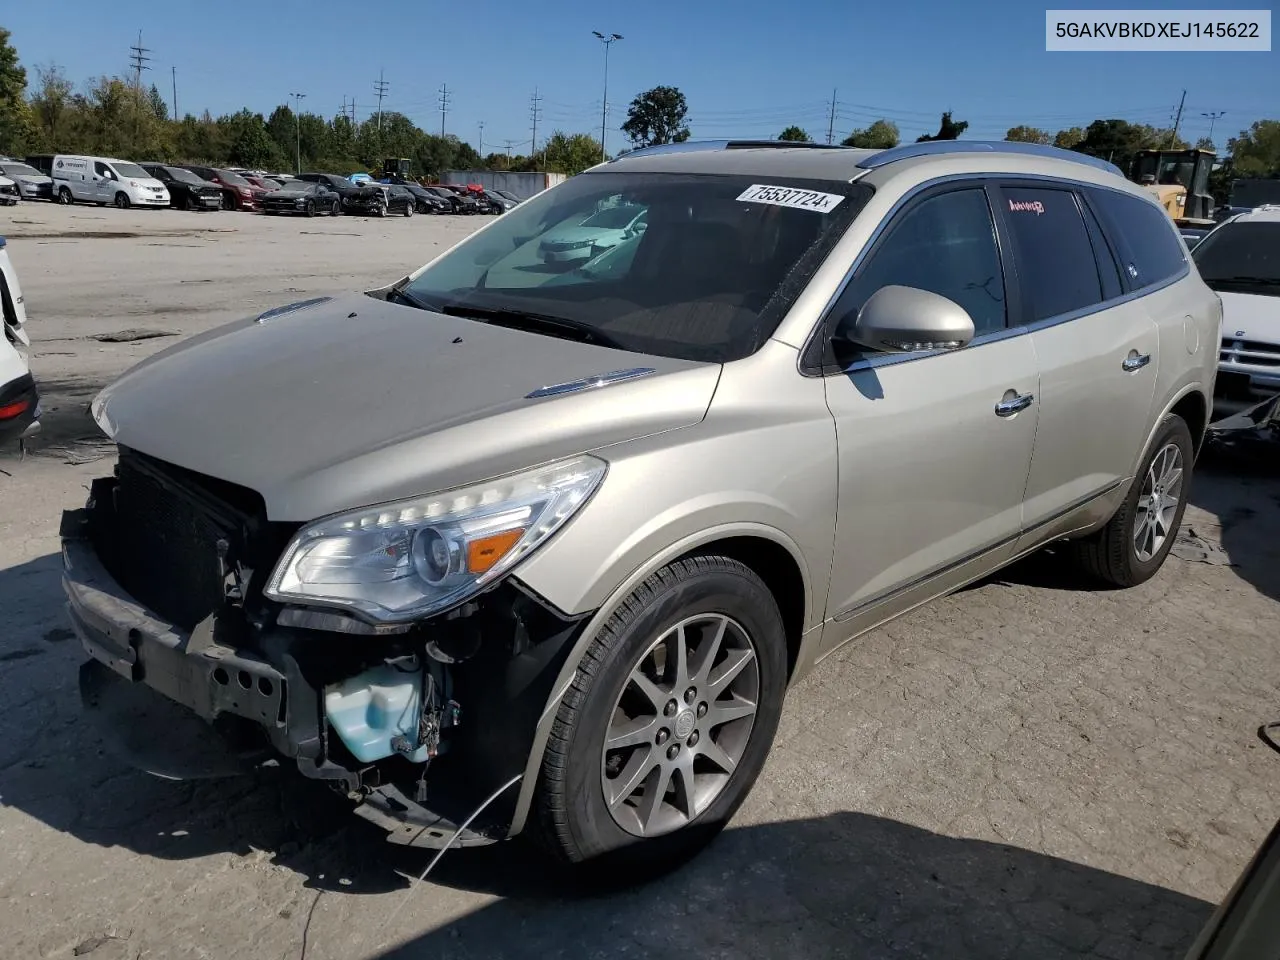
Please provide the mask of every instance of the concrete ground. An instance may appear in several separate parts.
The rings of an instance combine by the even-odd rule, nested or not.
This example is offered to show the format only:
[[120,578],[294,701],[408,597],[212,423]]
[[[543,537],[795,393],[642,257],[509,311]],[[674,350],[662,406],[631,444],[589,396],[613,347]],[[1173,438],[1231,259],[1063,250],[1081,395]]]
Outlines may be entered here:
[[112,454],[83,412],[94,391],[131,364],[182,336],[311,294],[366,287],[399,277],[478,225],[468,218],[285,220],[241,214],[71,208],[23,203],[0,222],[25,289],[36,348],[32,364],[46,391],[46,433],[24,460],[0,459],[0,956],[18,957],[167,958],[575,958],[689,955],[711,958],[936,957],[955,958],[1179,958],[1280,812],[1280,761],[1254,735],[1280,708],[1280,479],[1248,465],[1202,461],[1186,523],[1225,565],[1172,558],[1154,581],[1128,592],[1094,592],[1046,554],[881,629],[836,653],[793,692],[768,767],[732,827],[697,860],[663,882],[620,893],[576,891],[517,844],[447,854],[428,882],[412,886],[430,854],[393,848],[320,786],[284,775],[194,784],[159,780],[128,770],[82,720],[75,679],[81,656],[62,613],[56,536],[60,510],[82,505],[88,480],[109,471]]

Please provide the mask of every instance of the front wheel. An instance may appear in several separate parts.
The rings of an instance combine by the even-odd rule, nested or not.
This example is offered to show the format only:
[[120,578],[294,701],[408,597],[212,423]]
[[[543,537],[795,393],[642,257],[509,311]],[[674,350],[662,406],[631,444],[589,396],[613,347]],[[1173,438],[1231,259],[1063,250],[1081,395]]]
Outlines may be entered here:
[[1173,546],[1186,508],[1194,456],[1193,440],[1187,424],[1181,417],[1171,414],[1163,421],[1124,501],[1107,525],[1095,534],[1071,544],[1078,564],[1096,578],[1117,587],[1132,587],[1147,581],[1159,571]]
[[308,200],[305,206],[305,215],[310,218],[315,216],[316,212],[316,206],[313,200]]
[[329,211],[329,215],[335,217],[340,215],[340,205],[339,201],[335,200],[330,204]]
[[118,192],[114,198],[114,205],[120,209],[127,209],[131,206],[131,202],[127,194],[123,192]]
[[719,832],[745,798],[763,766],[778,725],[787,683],[787,644],[782,620],[773,596],[755,572],[736,560],[718,556],[699,556],[678,561],[652,575],[616,609],[586,653],[559,708],[544,757],[538,797],[540,839],[563,860],[619,868],[632,878],[670,869],[695,853]]
[[404,217],[409,217],[413,216],[416,211],[414,203],[410,202],[406,206],[404,213]]
[[238,205],[234,195],[228,192],[224,192],[222,195],[221,208],[226,211],[236,210]]

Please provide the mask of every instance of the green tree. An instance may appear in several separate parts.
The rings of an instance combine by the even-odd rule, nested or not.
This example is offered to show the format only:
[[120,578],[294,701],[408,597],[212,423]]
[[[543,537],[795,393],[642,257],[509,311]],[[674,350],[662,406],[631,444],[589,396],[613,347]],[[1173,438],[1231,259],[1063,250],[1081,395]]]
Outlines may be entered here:
[[10,31],[0,26],[0,153],[22,153],[35,139],[37,131],[26,97],[27,76],[25,68],[20,65],[16,50],[10,42]]
[[868,149],[888,149],[898,145],[900,136],[898,127],[894,123],[881,119],[874,122],[867,128],[853,130],[847,138],[842,142],[844,146]]
[[633,144],[646,146],[686,141],[691,134],[685,123],[688,110],[685,96],[678,88],[667,86],[658,86],[639,95],[629,104],[627,121],[620,127]]
[[1051,143],[1051,137],[1048,132],[1034,127],[1021,125],[1010,128],[1006,133],[1005,140],[1012,142],[1023,142],[1047,145]]
[[1073,127],[1056,132],[1053,140],[1053,145],[1063,149],[1074,149],[1085,139],[1085,131],[1079,127]]
[[545,142],[542,147],[543,160],[541,168],[549,171],[575,175],[600,162],[602,149],[600,143],[588,134],[567,134],[557,129]]
[[1084,137],[1072,149],[1110,161],[1125,171],[1129,170],[1138,151],[1151,149],[1170,150],[1186,149],[1188,145],[1183,139],[1173,136],[1172,130],[1156,128],[1148,125],[1132,123],[1126,120],[1113,118],[1104,120],[1096,120],[1087,127]]
[[168,120],[168,105],[157,87],[153,83],[147,94],[147,105],[150,112],[155,119],[162,121]]
[[811,136],[802,128],[796,125],[792,125],[783,130],[779,135],[777,139],[781,141],[794,142],[801,142],[808,143],[813,142]]
[[947,111],[942,114],[938,133],[933,135],[923,135],[917,138],[917,142],[925,142],[957,139],[966,130],[969,125],[967,121],[953,121],[951,111]]
[[1236,177],[1267,177],[1280,175],[1280,120],[1267,119],[1254,122],[1249,129],[1228,140],[1227,146]]
[[56,151],[73,149],[76,145],[73,128],[78,121],[82,120],[82,112],[76,103],[73,86],[60,67],[53,64],[36,68],[37,84],[36,92],[31,96],[30,105],[38,130],[38,139],[45,149]]
[[1197,149],[1212,151],[1216,152],[1217,148],[1214,143],[1209,137],[1205,136],[1198,139],[1195,145]]
[[243,109],[234,114],[219,118],[217,124],[227,132],[227,160],[243,167],[278,169],[287,165],[283,152],[269,134],[262,115]]

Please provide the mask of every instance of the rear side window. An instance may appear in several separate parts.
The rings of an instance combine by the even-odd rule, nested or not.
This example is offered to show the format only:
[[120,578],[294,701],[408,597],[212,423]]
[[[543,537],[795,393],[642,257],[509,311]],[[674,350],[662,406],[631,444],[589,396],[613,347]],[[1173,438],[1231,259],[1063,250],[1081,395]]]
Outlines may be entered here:
[[1091,193],[1091,200],[1112,232],[1120,237],[1124,244],[1123,266],[1136,290],[1176,277],[1184,269],[1185,256],[1172,222],[1166,213],[1153,203],[1141,198],[1110,190],[1094,189]]
[[1097,304],[1102,301],[1102,290],[1093,247],[1075,195],[1068,189],[1008,187],[1001,190],[1003,213],[1011,234],[1020,286],[1029,322],[1044,320]]

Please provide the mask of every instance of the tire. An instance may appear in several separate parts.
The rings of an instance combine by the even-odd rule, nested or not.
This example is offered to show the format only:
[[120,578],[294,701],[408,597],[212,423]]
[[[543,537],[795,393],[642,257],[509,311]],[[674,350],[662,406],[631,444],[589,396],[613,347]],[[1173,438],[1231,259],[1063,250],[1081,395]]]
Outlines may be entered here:
[[59,203],[63,205],[74,205],[74,198],[69,188],[64,186],[59,189],[57,197]]
[[336,200],[331,202],[329,209],[329,216],[334,217],[339,216],[341,212],[339,201]]
[[122,191],[116,194],[114,198],[114,205],[119,209],[129,209],[131,206],[131,202],[127,194]]
[[[1105,527],[1090,536],[1069,544],[1077,563],[1090,575],[1113,586],[1123,588],[1136,586],[1149,580],[1159,571],[1174,543],[1186,508],[1194,457],[1193,440],[1188,426],[1180,416],[1170,414],[1163,421],[1124,501]],[[1162,509],[1163,521],[1155,530],[1163,530],[1163,539],[1149,536],[1151,529],[1146,520],[1153,512],[1139,501],[1149,501],[1152,483],[1162,478],[1163,496],[1176,495],[1176,505]],[[1166,470],[1179,470],[1176,485],[1167,478]],[[1145,533],[1141,541],[1136,537],[1140,529]]]
[[375,203],[371,214],[376,217],[385,217],[387,212],[386,205],[380,200]]
[[185,212],[191,209],[191,204],[188,198],[185,194],[180,194],[172,204],[174,206],[178,209]]
[[222,210],[229,211],[237,209],[238,203],[234,196],[228,192],[224,192],[222,195]]
[[309,218],[315,217],[316,212],[316,207],[313,200],[308,200],[304,209],[305,215]]
[[[773,597],[758,576],[741,562],[720,556],[696,556],[673,563],[652,575],[618,606],[590,646],[557,713],[543,759],[533,834],[556,859],[630,882],[650,878],[687,860],[718,834],[743,801],[762,768],[777,729],[787,685],[787,648],[783,622]],[[694,642],[687,655],[687,679],[672,677],[672,690],[663,690],[666,680],[650,678],[650,697],[640,698],[634,672],[652,656],[679,623],[688,624],[682,635]],[[693,771],[696,790],[707,790],[693,814],[675,784],[689,785],[682,771],[666,772],[672,789],[648,813],[642,790],[653,787],[652,771],[638,781],[629,772],[677,761]],[[743,718],[704,726],[725,693],[753,680],[756,709],[750,724]],[[626,705],[627,715],[645,718],[656,736],[605,754],[605,739]],[[725,657],[743,655],[744,663],[726,688],[714,692],[698,679],[722,671]],[[714,661],[705,671],[697,669],[717,619],[727,624]],[[656,703],[686,684],[697,691],[689,707],[673,699],[675,713],[663,713]],[[738,756],[730,774],[707,758],[710,746]],[[624,777],[641,786],[631,791],[619,783]],[[612,813],[605,791],[616,791]],[[754,651],[754,658],[744,658],[743,648]]]
[[408,217],[412,217],[416,211],[416,206],[414,202],[407,203],[403,216]]

